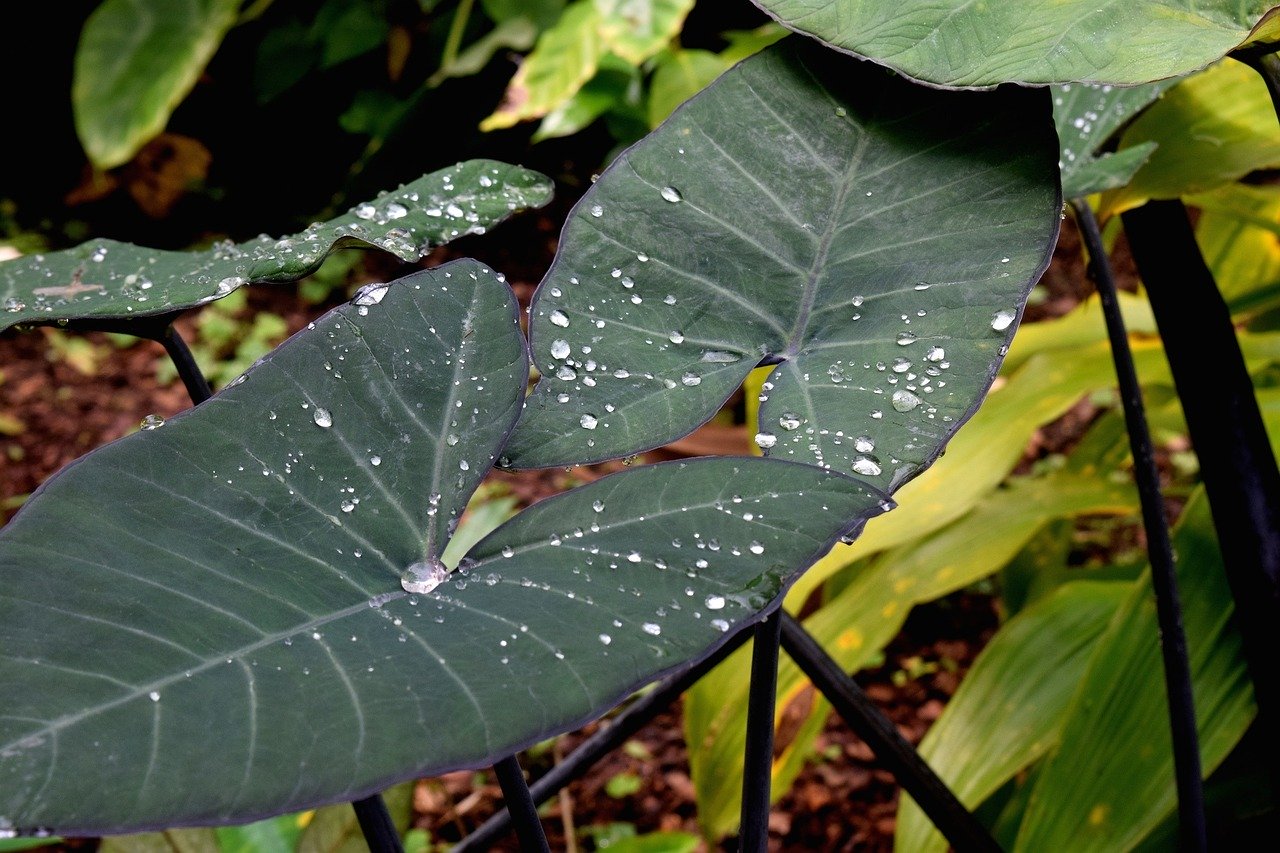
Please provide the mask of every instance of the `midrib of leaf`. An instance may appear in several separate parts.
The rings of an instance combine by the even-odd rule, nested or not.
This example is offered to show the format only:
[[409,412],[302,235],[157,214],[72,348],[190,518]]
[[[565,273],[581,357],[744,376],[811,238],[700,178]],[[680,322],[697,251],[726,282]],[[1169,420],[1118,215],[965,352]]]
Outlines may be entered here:
[[820,238],[814,259],[808,271],[799,303],[799,310],[782,354],[786,358],[796,358],[806,338],[820,282],[834,237],[840,229],[838,212],[842,210],[849,192],[852,187],[869,141],[869,135],[863,132],[839,183],[824,230]]

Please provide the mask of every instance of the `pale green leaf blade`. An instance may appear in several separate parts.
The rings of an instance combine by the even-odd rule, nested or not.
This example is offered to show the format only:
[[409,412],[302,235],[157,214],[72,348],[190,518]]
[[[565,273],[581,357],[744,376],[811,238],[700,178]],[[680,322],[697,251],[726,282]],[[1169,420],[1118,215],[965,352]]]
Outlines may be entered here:
[[127,162],[145,143],[163,131],[173,110],[189,93],[235,19],[241,0],[187,0],[177,3],[160,0],[105,0],[87,19],[76,52],[72,92],[72,101],[77,131],[90,160],[102,170]]
[[605,50],[599,31],[599,16],[593,0],[578,0],[567,7],[555,25],[539,36],[532,52],[525,57],[508,85],[501,104],[479,127],[486,131],[510,127],[520,122],[544,116],[567,101],[595,74]]
[[[296,845],[296,853],[366,853],[369,849],[353,808],[350,804],[338,804],[318,809],[306,824]],[[397,831],[402,835],[407,831],[412,819],[412,804],[414,783],[406,782],[384,791],[381,795]]]
[[633,65],[639,65],[661,51],[680,31],[686,17],[694,5],[694,0],[594,0],[600,16],[600,32],[606,46],[610,51]]
[[1245,64],[1229,60],[1185,80],[1171,89],[1127,128],[1120,139],[1120,152],[1155,141],[1159,145],[1125,187],[1103,195],[1100,215],[1112,215],[1140,205],[1149,199],[1167,199],[1210,190],[1235,181],[1254,170],[1280,165],[1280,131],[1267,89],[1261,77]]
[[[1153,597],[1146,577],[1121,607],[1099,644],[1076,694],[1057,749],[1039,775],[1017,839],[1016,850],[1077,849],[1130,849],[1175,808],[1173,759]],[[1255,707],[1238,634],[1232,623],[1232,600],[1218,550],[1207,500],[1200,490],[1188,504],[1174,536],[1184,627],[1189,650],[1203,771],[1209,774],[1229,752],[1254,716]]]
[[1237,183],[1223,186],[1211,192],[1189,197],[1186,202],[1199,208],[1201,214],[1196,222],[1197,241],[1218,287],[1234,315],[1255,315],[1275,307],[1280,298],[1280,190],[1273,186],[1253,186]]
[[760,412],[760,440],[774,455],[856,473],[881,487],[894,488],[932,461],[989,386],[1026,294],[1047,263],[1059,223],[1056,153],[1045,94],[1012,89],[998,93],[941,93],[895,80],[884,71],[793,39],[760,52],[721,77],[612,165],[571,213],[555,263],[534,297],[530,320],[533,357],[542,375],[506,453],[515,467],[541,467],[625,456],[680,438],[711,417],[758,363],[779,359]]
[[[1065,584],[1001,627],[974,663],[960,687],[919,746],[921,756],[966,806],[973,809],[1022,769],[1054,747],[1067,706],[1088,663],[1095,644],[1132,585],[1128,583],[1083,581]],[[913,799],[904,795],[899,811],[894,847],[901,851],[945,851],[948,845]]]
[[107,321],[169,313],[203,304],[226,295],[247,284],[293,281],[315,271],[331,250],[355,244],[380,248],[407,262],[418,261],[433,248],[467,234],[482,233],[516,211],[545,204],[553,192],[550,179],[531,171],[494,161],[472,160],[425,176],[305,231],[278,239],[265,236],[240,244],[220,244],[203,251],[162,251],[109,240],[95,240],[72,249],[0,262],[0,330],[21,323],[49,323],[67,320]]
[[680,49],[665,55],[659,61],[651,81],[647,109],[650,125],[655,128],[670,115],[677,107],[707,86],[729,67],[729,63],[710,51],[700,50]]
[[1250,38],[1251,30],[1275,4],[1269,0],[1204,0],[1192,4],[1175,0],[1125,0],[1103,3],[1092,0],[1021,0],[1017,2],[973,2],[969,0],[903,0],[899,2],[861,2],[857,0],[753,0],[761,8],[785,26],[821,40],[838,49],[875,60],[916,79],[945,87],[987,87],[1010,81],[1031,84],[1082,82],[1137,84],[1187,73],[1207,66]]

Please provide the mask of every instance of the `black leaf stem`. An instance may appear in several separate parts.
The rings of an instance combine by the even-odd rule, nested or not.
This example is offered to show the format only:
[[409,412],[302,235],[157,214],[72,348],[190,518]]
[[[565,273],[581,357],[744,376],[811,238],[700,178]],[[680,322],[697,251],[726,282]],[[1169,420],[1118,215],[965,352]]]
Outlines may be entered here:
[[755,628],[747,712],[739,852],[744,853],[763,853],[767,850],[774,740],[777,676],[782,610],[780,606]]
[[212,397],[212,389],[197,363],[193,354],[183,338],[172,325],[167,325],[156,339],[162,345],[174,365],[186,388],[193,404],[197,405]]
[[398,833],[381,794],[374,794],[368,797],[352,802],[358,822],[371,853],[403,853],[403,848]]
[[861,738],[874,753],[878,761],[892,773],[958,853],[997,853],[1001,849],[989,833],[965,807],[898,731],[896,727],[860,688],[793,617],[784,613],[781,628],[781,646],[833,706],[853,732]]
[[1280,784],[1280,682],[1274,664],[1275,649],[1280,648],[1280,476],[1229,310],[1201,254],[1186,209],[1180,200],[1151,202],[1122,214],[1125,232],[1154,313],[1200,467],[1234,603],[1234,619],[1243,641],[1244,653],[1252,681],[1273,780]]
[[522,851],[550,853],[550,849],[533,799],[516,756],[512,754],[493,765],[503,793],[507,811],[511,816]]
[[1142,394],[1119,302],[1114,278],[1096,217],[1087,201],[1077,199],[1070,202],[1088,252],[1088,268],[1097,290],[1105,319],[1128,433],[1147,543],[1156,608],[1170,722],[1182,844],[1185,851],[1206,851],[1207,845],[1204,796],[1191,674],[1176,573],[1175,561]]

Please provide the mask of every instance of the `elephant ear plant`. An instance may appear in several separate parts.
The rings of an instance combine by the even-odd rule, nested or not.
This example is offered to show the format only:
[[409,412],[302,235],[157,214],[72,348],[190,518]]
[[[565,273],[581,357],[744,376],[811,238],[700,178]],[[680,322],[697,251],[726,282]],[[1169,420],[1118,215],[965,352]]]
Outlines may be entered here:
[[[542,377],[525,402],[529,365],[514,298],[500,275],[469,259],[373,286],[307,327],[206,403],[87,455],[48,481],[0,535],[0,680],[15,687],[0,716],[0,827],[11,833],[104,834],[171,826],[230,823],[369,795],[397,781],[487,764],[597,717],[658,676],[686,670],[776,610],[793,581],[834,543],[893,506],[888,494],[931,463],[981,401],[1007,348],[1029,289],[1046,267],[1059,225],[1058,151],[1047,92],[1013,88],[957,95],[916,86],[881,68],[791,38],[736,66],[616,161],[571,212],[555,263],[535,295],[530,316],[532,361]],[[463,164],[423,188],[384,197],[300,238],[173,256],[107,243],[0,267],[14,322],[119,323],[144,311],[162,319],[238,286],[303,274],[335,238],[415,250],[545,200],[544,183],[521,169]],[[527,508],[448,566],[442,555],[467,499],[496,461],[513,468],[579,464],[633,454],[692,432],[760,365],[777,365],[765,387],[756,443],[772,458],[706,458],[632,468]]]

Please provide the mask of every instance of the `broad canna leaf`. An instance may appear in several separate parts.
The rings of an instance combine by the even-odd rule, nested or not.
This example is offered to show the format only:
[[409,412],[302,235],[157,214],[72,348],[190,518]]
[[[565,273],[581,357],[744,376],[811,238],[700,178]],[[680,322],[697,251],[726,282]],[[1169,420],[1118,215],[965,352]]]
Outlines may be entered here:
[[593,718],[642,685],[711,652],[739,627],[753,622],[819,554],[891,505],[882,493],[842,475],[777,460],[726,457],[631,469],[535,505],[479,542],[452,574],[440,558],[467,499],[489,468],[516,419],[527,380],[527,359],[513,295],[495,274],[473,261],[462,261],[363,291],[273,352],[236,383],[197,408],[114,443],[73,464],[36,493],[0,536],[0,681],[28,685],[0,715],[0,811],[20,830],[78,835],[236,822],[360,797],[401,780],[484,764]]
[[242,0],[201,0],[177,4],[154,0],[104,0],[86,20],[75,56],[72,101],[77,132],[91,162],[101,170],[124,164],[148,141],[163,131],[174,109],[191,90],[234,22]]
[[[1055,746],[1071,697],[1090,660],[1095,644],[1133,584],[1082,581],[1063,585],[1000,628],[976,661],[939,719],[933,724],[920,746],[920,754],[966,806],[974,809],[998,788]],[[904,794],[898,815],[895,848],[904,852],[946,851],[947,843],[912,798]]]
[[291,282],[316,270],[329,252],[338,246],[363,245],[384,249],[407,262],[417,261],[433,248],[465,234],[480,233],[519,210],[544,205],[552,194],[551,180],[537,173],[494,161],[472,160],[428,175],[324,223],[314,224],[303,232],[279,239],[264,236],[242,244],[223,243],[203,251],[162,251],[109,240],[94,240],[72,249],[0,262],[0,330],[22,323],[46,323],[69,320],[107,321],[169,313],[216,300],[249,283]]
[[944,93],[908,84],[877,68],[793,39],[767,49],[726,73],[610,166],[570,214],[556,260],[534,297],[530,321],[533,358],[542,375],[506,452],[513,467],[549,466],[626,456],[678,439],[712,417],[758,363],[780,361],[764,387],[757,442],[771,454],[858,475],[891,491],[930,463],[987,391],[1028,291],[1045,267],[1056,238],[1061,201],[1057,188],[1057,149],[1044,92]]
[[[1039,773],[1016,841],[1015,850],[1080,849],[1132,849],[1175,808],[1173,759],[1153,597],[1145,574],[1101,637],[1074,696],[1056,750]],[[1184,626],[1189,651],[1203,771],[1210,774],[1240,739],[1256,711],[1238,635],[1232,623],[1232,598],[1226,582],[1207,501],[1200,489],[1188,504],[1174,536]]]
[[918,80],[949,87],[985,87],[1007,82],[1041,84],[1083,81],[1116,84],[1136,84],[1184,74],[1204,67],[1253,37],[1275,40],[1268,23],[1258,26],[1275,4],[1269,0],[1136,0],[1102,4],[1089,0],[1029,0],[975,3],[970,0],[902,0],[898,2],[866,2],[862,0],[753,0],[761,8],[785,26],[814,37],[838,49],[875,60]]

